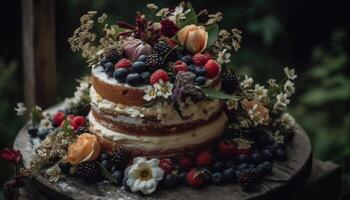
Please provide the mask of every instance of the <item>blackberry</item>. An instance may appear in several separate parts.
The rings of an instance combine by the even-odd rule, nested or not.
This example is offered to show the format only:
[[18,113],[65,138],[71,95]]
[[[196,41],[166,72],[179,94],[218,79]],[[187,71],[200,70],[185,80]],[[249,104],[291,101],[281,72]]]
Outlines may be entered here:
[[121,55],[119,51],[116,50],[118,49],[112,49],[112,50],[106,53],[105,56],[105,57],[107,61],[106,63],[109,62],[114,63],[114,64],[119,60],[121,59]]
[[80,135],[84,133],[89,132],[87,128],[83,126],[79,127],[79,128],[75,130],[75,134],[78,135]]
[[221,87],[224,92],[228,94],[232,94],[239,90],[240,88],[239,80],[238,79],[234,74],[230,73],[225,73],[223,76],[222,81],[222,85]]
[[97,179],[99,177],[100,173],[100,168],[98,164],[96,162],[92,161],[86,161],[77,165],[76,170],[76,175],[81,178],[88,181],[93,181]]
[[153,48],[156,53],[163,57],[173,48],[166,42],[164,41],[160,41],[154,45]]
[[116,149],[118,150],[114,151],[111,157],[111,161],[113,165],[117,167],[119,169],[124,169],[127,165],[130,159],[131,159],[131,155],[130,154],[127,150],[123,149]]
[[159,67],[163,64],[162,59],[162,57],[158,54],[152,54],[150,55],[146,58],[145,62],[149,67],[150,69],[154,71],[159,68],[161,68]]
[[254,168],[249,168],[245,169],[242,169],[239,173],[238,182],[242,189],[246,191],[250,190],[255,186],[258,181],[259,175],[258,171]]

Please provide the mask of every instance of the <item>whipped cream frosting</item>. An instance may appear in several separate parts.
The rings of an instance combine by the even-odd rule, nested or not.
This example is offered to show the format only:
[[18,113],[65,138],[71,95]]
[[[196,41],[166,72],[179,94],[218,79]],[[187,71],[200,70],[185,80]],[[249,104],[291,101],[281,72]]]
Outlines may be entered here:
[[118,144],[118,143],[124,146],[132,148],[137,148],[142,149],[146,151],[163,151],[171,149],[176,149],[184,147],[188,145],[192,145],[201,144],[219,135],[223,130],[225,126],[227,121],[227,116],[223,113],[214,121],[204,126],[194,129],[173,135],[157,136],[140,136],[130,135],[119,132],[113,131],[107,128],[109,124],[100,124],[96,121],[91,112],[88,116],[91,130],[102,137],[110,140]]

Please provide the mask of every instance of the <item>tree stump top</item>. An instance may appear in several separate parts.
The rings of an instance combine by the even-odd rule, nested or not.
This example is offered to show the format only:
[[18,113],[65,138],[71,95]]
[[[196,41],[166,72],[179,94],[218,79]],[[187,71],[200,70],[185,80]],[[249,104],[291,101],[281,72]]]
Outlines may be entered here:
[[[256,186],[254,190],[248,193],[242,191],[238,184],[221,186],[209,185],[197,190],[186,186],[181,186],[171,189],[166,189],[160,188],[153,194],[146,196],[128,192],[121,188],[114,185],[107,181],[103,181],[95,184],[90,184],[82,182],[75,178],[67,177],[63,180],[56,183],[51,183],[43,176],[39,175],[32,180],[31,184],[27,184],[27,192],[29,198],[38,199],[107,199],[128,199],[132,200],[151,199],[168,199],[185,200],[189,199],[198,200],[214,200],[219,198],[224,200],[233,199],[237,200],[256,199],[272,199],[279,198],[283,193],[283,197],[288,197],[288,192],[296,191],[310,174],[312,162],[312,153],[310,140],[302,128],[297,124],[294,129],[295,131],[295,136],[291,143],[287,146],[288,156],[288,160],[284,162],[274,161],[272,174],[264,177],[262,181]],[[27,132],[24,126],[15,139],[14,148],[22,152],[25,166],[28,167],[34,150],[31,138]],[[48,110],[48,112],[55,112],[59,107]]]

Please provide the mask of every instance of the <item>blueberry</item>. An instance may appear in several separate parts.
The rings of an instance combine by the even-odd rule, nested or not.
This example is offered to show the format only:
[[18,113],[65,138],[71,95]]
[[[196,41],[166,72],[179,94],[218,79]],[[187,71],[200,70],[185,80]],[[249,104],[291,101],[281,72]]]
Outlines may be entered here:
[[182,56],[180,60],[184,62],[188,65],[192,64],[192,56],[190,55],[185,55],[187,56]]
[[214,163],[213,167],[213,171],[216,172],[220,172],[225,168],[225,164],[221,161],[217,161],[219,162]]
[[205,84],[206,82],[206,78],[203,76],[199,76],[197,77],[196,77],[194,81],[197,85],[201,86]]
[[234,180],[235,176],[235,170],[231,168],[227,168],[229,169],[225,169],[223,172],[223,179],[227,182],[232,182]]
[[123,180],[123,176],[122,172],[118,171],[114,171],[112,174],[112,176],[115,180],[116,181],[116,185],[120,186],[121,184],[122,186]]
[[38,137],[42,140],[44,140],[48,134],[49,133],[48,129],[42,129],[38,131]]
[[241,154],[237,156],[237,163],[241,164],[239,163],[245,163],[249,162],[249,157],[247,155]]
[[236,169],[239,170],[241,170],[249,168],[249,165],[246,163],[242,163],[238,165],[237,165]]
[[108,61],[106,57],[103,57],[100,61],[100,65],[103,66],[104,66],[104,63],[105,65]]
[[198,66],[200,67],[196,67],[195,72],[196,75],[199,76],[205,76],[206,74],[206,68],[202,66]]
[[127,75],[126,79],[126,83],[127,83],[132,86],[137,86],[141,84],[142,83],[142,79],[140,75],[137,73],[131,73]]
[[112,76],[113,76],[114,71],[114,67],[113,63],[109,62],[108,62],[103,65],[104,71],[107,75],[111,77]]
[[235,166],[234,167],[234,162],[232,160],[228,160],[226,161],[225,162],[225,169],[230,168],[234,168]]
[[222,174],[218,172],[217,172],[213,174],[212,177],[212,183],[216,185],[221,185],[223,183],[224,179]]
[[136,61],[140,61],[145,62],[145,61],[147,57],[146,55],[143,55],[139,56],[136,60]]
[[188,70],[194,73],[195,73],[196,67],[195,65],[189,65],[188,68]]
[[108,170],[110,169],[111,165],[110,161],[108,160],[102,160],[101,163],[104,168]]
[[39,128],[35,127],[31,126],[32,127],[29,127],[27,131],[29,135],[33,138],[37,137],[38,129]]
[[273,155],[271,149],[264,149],[262,152],[262,157],[266,160],[271,161],[273,157]]
[[141,73],[141,77],[144,83],[147,84],[148,84],[150,79],[151,73],[146,71],[146,72]]
[[144,62],[138,61],[137,61],[133,63],[131,67],[131,71],[134,73],[139,73],[139,74],[147,70],[147,66]]
[[110,158],[109,154],[105,152],[103,152],[102,154],[101,152],[99,159],[100,161],[107,160]]
[[265,175],[271,173],[273,166],[271,162],[267,161],[266,161],[262,163],[257,166],[257,169],[261,175]]
[[210,184],[211,182],[211,174],[209,173],[203,173],[203,177],[205,185],[206,184]]
[[177,177],[179,183],[183,185],[187,185],[186,174],[186,172],[181,172],[183,173],[180,173]]
[[260,164],[263,160],[263,157],[259,154],[261,153],[256,152],[251,155],[251,159],[252,163],[256,164]]
[[176,185],[176,180],[175,176],[174,176],[171,174],[167,174],[164,178],[163,182],[165,186],[170,187],[172,187]]
[[275,158],[280,161],[285,161],[287,158],[287,154],[285,149],[281,148],[276,148],[275,151]]
[[69,162],[60,162],[58,165],[63,174],[70,174],[70,170],[72,166]]
[[129,71],[127,69],[123,68],[119,68],[115,70],[113,74],[113,77],[119,82],[124,83],[127,75],[129,74]]

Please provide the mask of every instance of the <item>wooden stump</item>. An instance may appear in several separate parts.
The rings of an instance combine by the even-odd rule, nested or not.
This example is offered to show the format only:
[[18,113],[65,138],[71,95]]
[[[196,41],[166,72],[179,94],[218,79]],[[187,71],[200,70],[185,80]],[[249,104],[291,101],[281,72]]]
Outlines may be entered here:
[[[131,193],[106,181],[93,184],[89,184],[82,182],[75,178],[67,177],[63,180],[56,183],[51,183],[44,177],[39,175],[32,180],[30,184],[27,184],[26,190],[30,199],[89,199],[128,199],[132,200],[151,199],[168,199],[185,200],[189,199],[198,200],[208,200],[221,199],[225,200],[232,199],[236,200],[277,199],[288,199],[291,194],[300,190],[305,180],[310,175],[312,164],[312,155],[311,144],[308,137],[301,127],[297,125],[295,128],[295,136],[291,143],[287,146],[288,156],[288,160],[284,162],[275,161],[273,167],[272,175],[265,176],[252,192],[247,193],[242,191],[238,184],[222,186],[209,185],[201,189],[197,190],[189,187],[181,186],[171,189],[160,188],[153,194],[147,196],[143,196],[139,194]],[[25,166],[29,166],[33,151],[33,147],[30,136],[26,132],[24,127],[19,133],[14,144],[14,148],[22,152]],[[48,111],[52,112],[58,109],[57,107]]]

